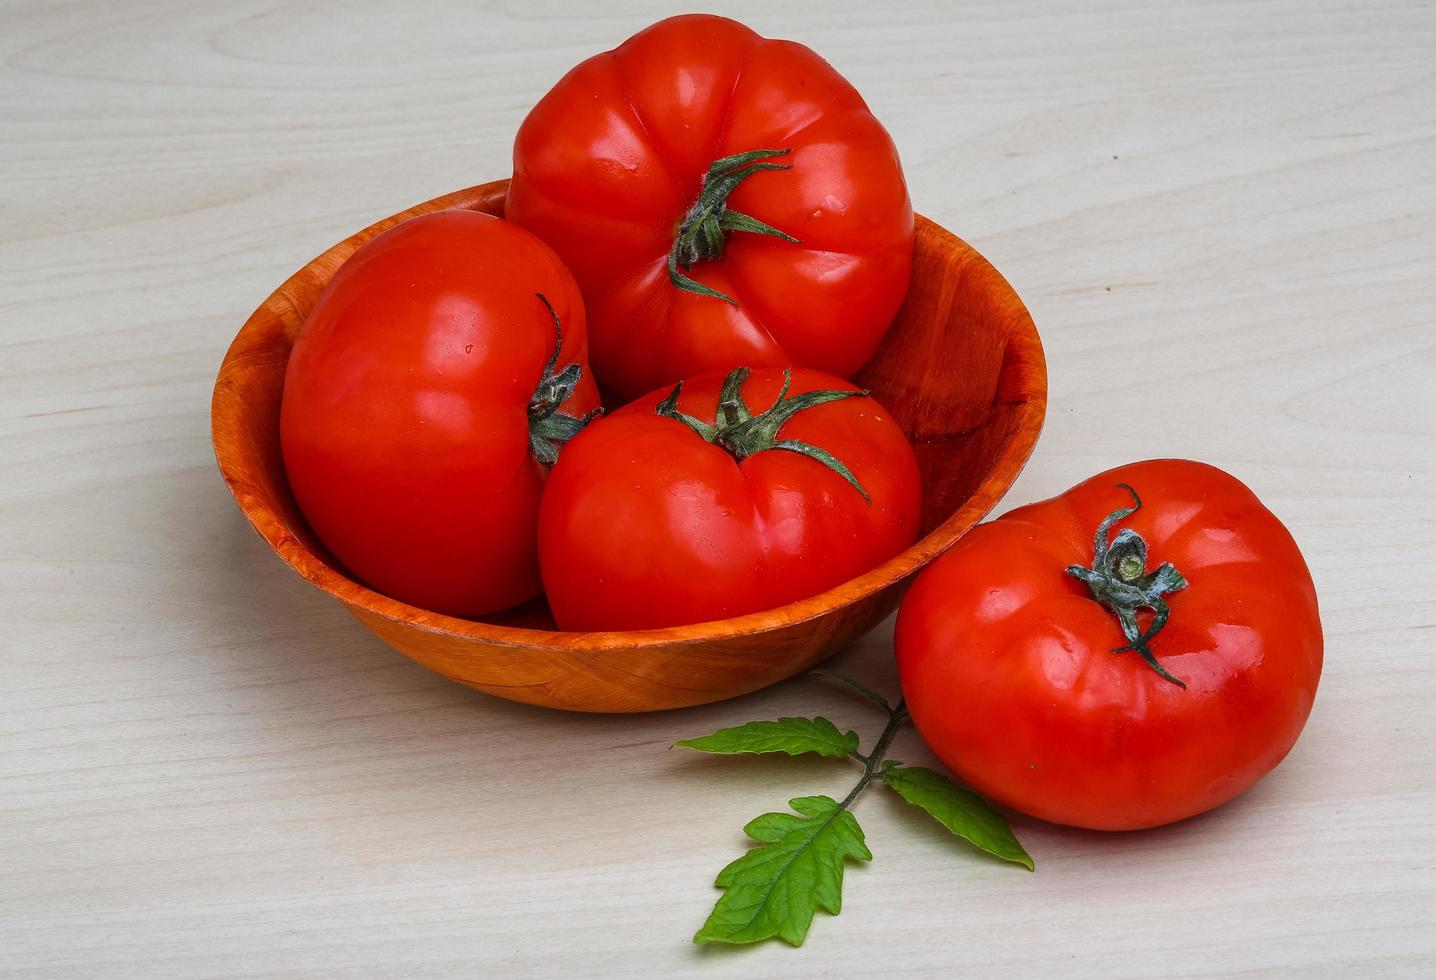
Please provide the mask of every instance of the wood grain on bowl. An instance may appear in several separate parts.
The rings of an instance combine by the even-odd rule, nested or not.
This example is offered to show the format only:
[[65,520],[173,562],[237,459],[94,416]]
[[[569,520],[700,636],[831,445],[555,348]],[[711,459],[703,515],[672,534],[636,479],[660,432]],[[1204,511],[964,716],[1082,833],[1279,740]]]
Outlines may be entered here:
[[303,577],[340,600],[359,621],[403,654],[456,681],[511,700],[571,710],[625,712],[692,706],[752,692],[812,666],[876,625],[895,608],[903,583],[980,520],[1009,488],[1033,450],[1045,414],[1046,376],[1041,345],[1029,314],[1010,284],[971,246],[919,216],[912,286],[894,325],[858,379],[894,416],[915,444],[924,482],[923,538],[885,564],[825,593],[765,612],[714,622],[651,631],[572,633],[543,628],[540,608],[482,623],[429,612],[382,596],[349,577],[309,530],[290,495],[279,450],[278,421],[285,366],[293,339],[326,282],[350,255],[373,236],[409,217],[446,208],[467,208],[501,215],[507,182],[497,181],[434,199],[364,229],[308,263],[277,289],[244,324],[226,355],[213,394],[212,431],[219,468],[243,512],[270,546]]

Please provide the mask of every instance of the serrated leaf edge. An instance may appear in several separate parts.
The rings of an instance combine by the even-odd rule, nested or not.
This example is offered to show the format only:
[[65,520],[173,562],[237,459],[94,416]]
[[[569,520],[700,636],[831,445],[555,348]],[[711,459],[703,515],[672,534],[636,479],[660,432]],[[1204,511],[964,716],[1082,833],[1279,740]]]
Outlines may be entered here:
[[[759,842],[720,870],[714,886],[727,889],[732,884],[731,872],[754,851],[777,844],[778,840],[764,841],[748,831],[756,821],[770,816],[791,817],[795,814],[810,819],[816,819],[815,815],[802,809],[800,805],[816,799],[832,807],[831,811],[794,852],[778,873],[756,908],[762,909],[776,884],[803,852],[835,821],[845,815],[851,823],[863,852],[855,856],[844,851],[839,860],[839,880],[835,905],[831,907],[814,896],[814,906],[834,916],[840,914],[842,906],[842,865],[851,857],[865,861],[872,861],[872,854],[866,843],[866,836],[853,814],[829,796],[819,795],[793,798],[787,801],[792,813],[777,811],[761,814],[744,825],[744,834]],[[795,940],[777,930],[771,936],[760,936],[749,939],[736,939],[719,936],[705,936],[710,922],[718,907],[716,902],[714,910],[692,939],[695,944],[715,942],[734,944],[749,944],[763,941],[769,938],[777,938],[794,947],[802,946],[812,920]],[[755,917],[744,925],[751,925]]]

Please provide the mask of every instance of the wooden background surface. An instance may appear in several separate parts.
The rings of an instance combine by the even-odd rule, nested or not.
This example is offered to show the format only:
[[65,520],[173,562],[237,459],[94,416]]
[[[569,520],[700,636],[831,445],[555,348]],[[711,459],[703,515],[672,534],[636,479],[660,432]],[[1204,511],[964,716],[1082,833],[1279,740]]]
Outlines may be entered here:
[[[571,717],[494,700],[447,683],[391,653],[281,565],[244,523],[215,473],[206,427],[210,383],[231,334],[280,278],[351,230],[412,203],[507,172],[510,137],[526,108],[571,64],[672,10],[658,3],[184,2],[0,2],[0,913],[0,969],[18,976],[413,975],[991,975],[1426,974],[1436,971],[1436,12],[1429,3],[941,3],[718,3],[764,33],[807,41],[855,81],[898,140],[917,206],[982,249],[1026,297],[1048,348],[1052,398],[1046,433],[1005,507],[1049,495],[1108,465],[1158,454],[1200,457],[1239,474],[1288,522],[1316,574],[1328,637],[1326,676],[1307,732],[1285,765],[1245,797],[1209,815],[1161,831],[1112,837],[1016,821],[1039,870],[1034,876],[974,857],[916,811],[873,793],[857,806],[876,860],[849,871],[842,917],[818,916],[805,948],[698,949],[687,942],[716,898],[711,876],[741,850],[740,825],[796,794],[845,791],[853,774],[839,762],[705,759],[666,750],[670,741],[754,717],[819,712],[872,736],[879,724],[862,702],[811,678],[705,709],[641,717]],[[833,664],[891,692],[895,686],[886,625]],[[894,754],[915,763],[926,755],[908,732]]]

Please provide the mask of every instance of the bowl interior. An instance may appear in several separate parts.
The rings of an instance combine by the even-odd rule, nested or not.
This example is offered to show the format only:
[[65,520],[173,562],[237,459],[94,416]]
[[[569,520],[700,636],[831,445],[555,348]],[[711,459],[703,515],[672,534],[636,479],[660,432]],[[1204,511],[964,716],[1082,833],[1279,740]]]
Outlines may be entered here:
[[366,228],[325,252],[281,285],[247,321],[228,352],[216,384],[212,417],[214,443],[221,471],[245,514],[281,557],[305,577],[356,610],[392,622],[506,646],[568,650],[630,648],[760,632],[792,625],[870,596],[897,583],[946,548],[989,511],[1014,480],[1032,450],[1045,412],[1046,379],[1040,344],[1028,312],[1007,281],[969,245],[919,215],[912,286],[895,323],[858,379],[890,413],[913,441],[923,478],[922,537],[914,546],[882,566],[821,595],[769,611],[706,624],[643,632],[570,634],[557,631],[541,599],[481,622],[433,613],[381,596],[350,577],[311,532],[290,494],[280,454],[278,417],[285,367],[292,341],[328,279],[359,246],[388,228],[417,214],[459,206],[502,216],[507,181],[497,181],[435,199]]

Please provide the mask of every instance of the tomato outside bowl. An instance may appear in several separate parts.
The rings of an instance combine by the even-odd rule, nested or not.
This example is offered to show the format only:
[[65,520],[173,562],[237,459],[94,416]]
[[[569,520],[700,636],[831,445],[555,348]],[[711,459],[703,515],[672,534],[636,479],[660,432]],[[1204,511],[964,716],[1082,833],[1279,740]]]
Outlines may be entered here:
[[286,364],[294,338],[325,284],[349,256],[373,237],[410,217],[444,209],[465,208],[502,216],[508,181],[496,181],[436,198],[371,225],[322,253],[281,284],[246,321],[224,357],[212,398],[212,435],[219,469],[244,515],[275,552],[303,578],[339,600],[365,627],[404,655],[452,680],[502,698],[559,709],[593,712],[637,712],[693,706],[750,693],[812,667],[874,627],[895,609],[905,583],[985,516],[1012,485],[1034,448],[1046,412],[1046,370],[1041,344],[1029,313],[1012,287],[977,251],[939,226],[918,215],[912,281],[904,305],[877,352],[856,378],[893,415],[914,444],[923,478],[922,536],[914,545],[882,565],[816,596],[763,612],[687,626],[642,631],[568,632],[556,630],[541,600],[479,622],[429,611],[380,595],[349,575],[309,530],[289,490],[280,451],[279,414]]

